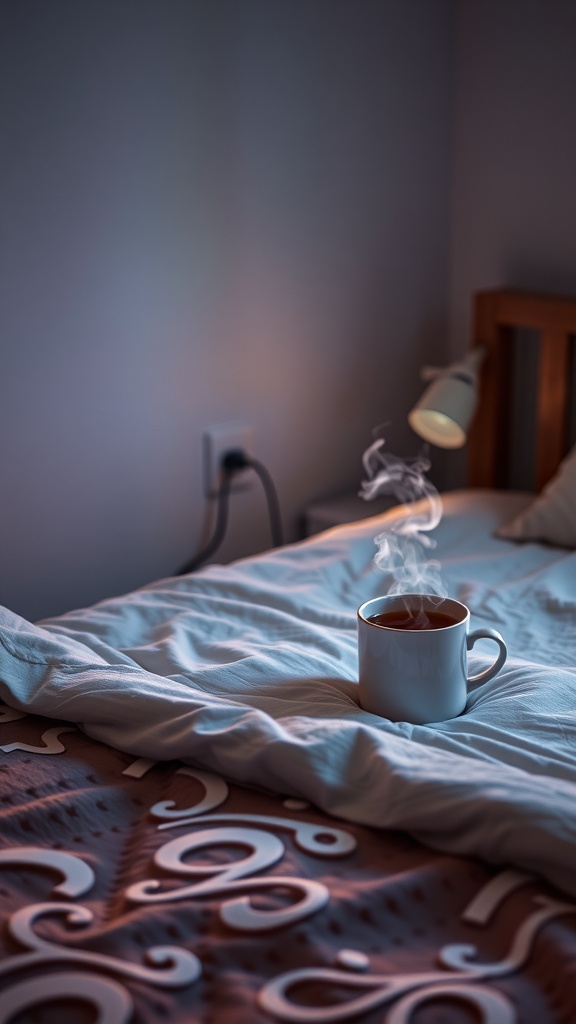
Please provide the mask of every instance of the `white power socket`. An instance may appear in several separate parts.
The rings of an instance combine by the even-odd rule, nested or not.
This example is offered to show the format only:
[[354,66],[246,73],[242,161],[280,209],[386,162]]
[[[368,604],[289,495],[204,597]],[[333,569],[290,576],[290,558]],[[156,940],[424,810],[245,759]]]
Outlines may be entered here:
[[[225,423],[205,428],[202,435],[204,478],[204,489],[206,498],[217,498],[222,482],[222,459],[226,453],[232,450],[240,450],[250,457],[252,453],[253,435],[253,428],[241,423]],[[249,467],[234,473],[230,490],[245,490],[251,483],[251,471]]]

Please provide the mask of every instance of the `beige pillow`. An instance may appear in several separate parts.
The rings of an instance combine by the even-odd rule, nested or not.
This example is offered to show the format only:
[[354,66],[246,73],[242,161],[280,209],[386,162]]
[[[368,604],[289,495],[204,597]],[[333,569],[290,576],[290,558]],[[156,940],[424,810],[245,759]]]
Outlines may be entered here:
[[540,540],[551,544],[569,548],[576,548],[576,444],[561,464],[557,474],[547,485],[543,491],[528,508],[509,523],[497,530],[497,536],[514,540]]

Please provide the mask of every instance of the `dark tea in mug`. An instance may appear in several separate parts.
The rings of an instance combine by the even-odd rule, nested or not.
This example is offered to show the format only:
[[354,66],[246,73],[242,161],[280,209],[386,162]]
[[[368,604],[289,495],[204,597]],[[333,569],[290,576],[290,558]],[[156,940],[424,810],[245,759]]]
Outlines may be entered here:
[[425,630],[445,628],[454,625],[458,620],[443,611],[431,609],[425,610],[412,608],[401,608],[390,611],[383,612],[369,617],[367,621],[377,625],[389,628],[408,630]]

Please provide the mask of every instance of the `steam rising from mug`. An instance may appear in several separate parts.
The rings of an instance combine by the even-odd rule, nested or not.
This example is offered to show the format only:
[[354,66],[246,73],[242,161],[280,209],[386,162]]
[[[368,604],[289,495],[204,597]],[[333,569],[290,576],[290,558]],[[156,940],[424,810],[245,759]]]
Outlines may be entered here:
[[389,577],[388,594],[423,593],[443,598],[448,595],[440,574],[440,562],[425,558],[425,550],[433,548],[436,542],[427,534],[440,523],[442,515],[442,503],[439,493],[426,476],[431,463],[424,453],[410,459],[402,459],[394,455],[384,453],[384,439],[377,439],[365,452],[362,460],[366,479],[362,482],[360,496],[369,501],[382,494],[392,494],[397,502],[405,506],[405,514],[392,521],[387,529],[374,539],[378,550],[374,558],[375,565]]

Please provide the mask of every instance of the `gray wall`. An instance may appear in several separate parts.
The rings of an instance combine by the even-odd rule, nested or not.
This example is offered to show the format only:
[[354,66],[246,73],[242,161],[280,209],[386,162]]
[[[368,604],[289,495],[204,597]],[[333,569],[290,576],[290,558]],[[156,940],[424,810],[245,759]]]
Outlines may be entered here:
[[458,48],[451,262],[451,339],[456,352],[468,343],[471,293],[477,289],[505,286],[572,295],[576,293],[576,0],[460,0],[458,11]]
[[[419,448],[404,419],[417,391],[420,362],[445,357],[455,11],[451,0],[10,0],[0,12],[1,196],[0,271],[2,285],[0,401],[1,445],[0,601],[29,618],[45,617],[172,573],[201,542],[209,524],[201,484],[201,433],[204,426],[239,419],[255,428],[255,453],[274,474],[289,538],[297,537],[301,511],[310,500],[359,485],[360,460],[375,425],[387,421],[390,450],[411,455]],[[222,559],[242,556],[269,545],[263,494],[257,486],[236,498]]]

